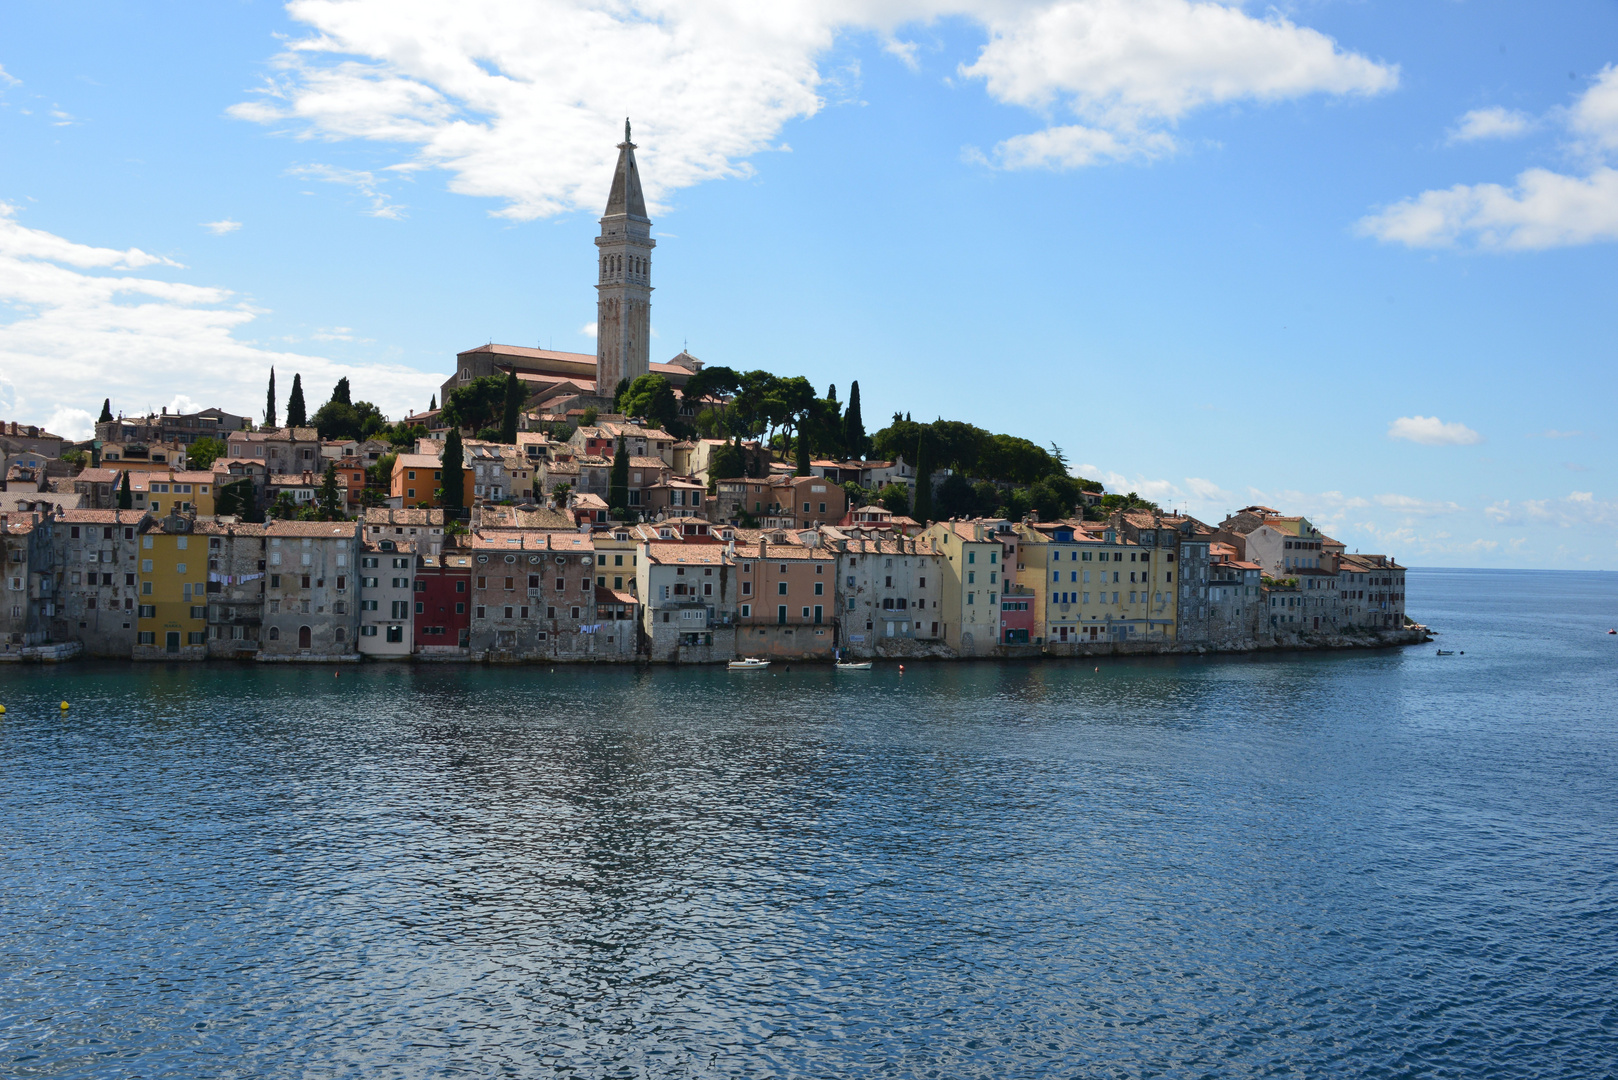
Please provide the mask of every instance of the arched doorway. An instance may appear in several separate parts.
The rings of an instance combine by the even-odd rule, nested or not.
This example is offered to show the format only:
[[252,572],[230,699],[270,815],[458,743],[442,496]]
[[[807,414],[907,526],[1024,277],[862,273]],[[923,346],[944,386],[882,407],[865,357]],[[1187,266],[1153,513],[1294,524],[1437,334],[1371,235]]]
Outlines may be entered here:
[[311,649],[312,637],[311,628],[306,625],[300,627],[298,637],[298,648],[304,650]]

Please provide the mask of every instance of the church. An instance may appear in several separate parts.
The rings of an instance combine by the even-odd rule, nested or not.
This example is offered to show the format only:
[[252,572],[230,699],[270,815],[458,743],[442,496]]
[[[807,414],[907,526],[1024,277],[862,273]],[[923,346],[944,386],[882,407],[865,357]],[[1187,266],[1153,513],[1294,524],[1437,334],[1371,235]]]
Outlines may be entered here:
[[515,372],[528,391],[530,405],[550,410],[593,406],[608,410],[619,381],[650,373],[662,374],[678,390],[703,363],[683,351],[666,363],[650,362],[651,254],[654,246],[628,120],[597,239],[597,347],[595,355],[490,343],[458,353],[456,371],[442,385],[439,400],[444,401],[453,390],[481,377]]

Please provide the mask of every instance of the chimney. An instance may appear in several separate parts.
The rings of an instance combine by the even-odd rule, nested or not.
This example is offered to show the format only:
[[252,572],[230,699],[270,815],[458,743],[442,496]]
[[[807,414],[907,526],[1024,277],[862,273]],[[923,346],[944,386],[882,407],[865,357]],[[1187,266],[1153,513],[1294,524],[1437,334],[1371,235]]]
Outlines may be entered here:
[[973,526],[973,537],[974,541],[980,542],[984,540],[984,533],[983,526],[981,521],[974,521]]
[[761,563],[767,560],[768,552],[768,541],[765,537],[761,535],[759,541],[759,559]]

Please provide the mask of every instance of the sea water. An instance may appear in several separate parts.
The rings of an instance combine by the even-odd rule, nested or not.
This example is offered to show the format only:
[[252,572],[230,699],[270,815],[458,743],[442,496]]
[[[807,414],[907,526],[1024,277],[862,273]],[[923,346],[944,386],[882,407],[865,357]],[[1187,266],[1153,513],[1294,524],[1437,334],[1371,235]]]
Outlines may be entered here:
[[1618,635],[1618,575],[1410,571],[1409,610],[1441,631],[1437,646],[1326,654],[878,666],[866,674],[778,663],[767,672],[564,667],[137,665],[115,662],[0,669],[0,1072],[7,1077],[869,1076],[1004,1077],[1600,1077],[1618,1072]]

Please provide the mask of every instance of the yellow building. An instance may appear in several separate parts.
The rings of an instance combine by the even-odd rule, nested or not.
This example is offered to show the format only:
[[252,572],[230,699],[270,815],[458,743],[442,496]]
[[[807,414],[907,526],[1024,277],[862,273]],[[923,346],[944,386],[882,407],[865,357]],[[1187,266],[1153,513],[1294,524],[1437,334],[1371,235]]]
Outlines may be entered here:
[[597,586],[619,593],[635,594],[637,590],[637,555],[640,539],[627,524],[610,530],[593,533],[592,540],[596,556]]
[[129,472],[134,510],[147,510],[157,517],[177,512],[203,516],[214,516],[216,478],[212,472],[198,471],[166,471],[149,470]]
[[148,519],[139,540],[136,638],[133,659],[174,660],[201,660],[207,657],[207,601],[206,594],[208,551],[207,537],[194,535],[190,518],[172,514],[162,519]]
[[1033,591],[1038,615],[1037,631],[1047,646],[1086,643],[1162,643],[1176,640],[1176,568],[1174,544],[1145,544],[1128,541],[1110,524],[1054,522],[1018,525],[1018,532],[1023,539],[1019,565],[1018,582]]
[[941,637],[962,656],[986,656],[998,654],[1001,644],[1002,595],[1008,587],[1016,588],[1015,570],[1020,554],[1021,536],[1003,519],[977,519],[936,522],[921,533],[922,540],[930,540],[941,557],[939,606],[942,619]]

